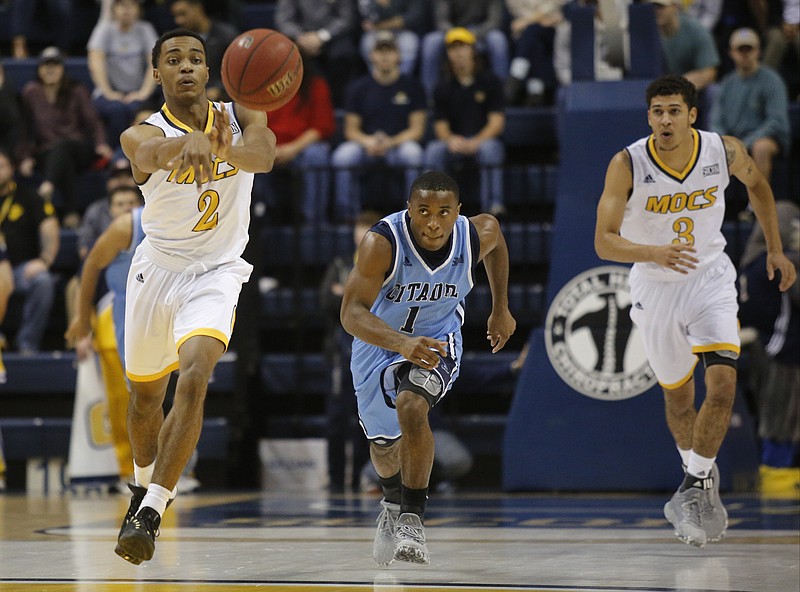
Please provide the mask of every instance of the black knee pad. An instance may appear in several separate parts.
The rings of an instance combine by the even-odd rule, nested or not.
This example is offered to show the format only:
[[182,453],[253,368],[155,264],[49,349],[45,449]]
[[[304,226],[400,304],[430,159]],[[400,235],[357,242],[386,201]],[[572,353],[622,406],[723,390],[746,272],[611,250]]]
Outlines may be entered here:
[[706,369],[714,365],[721,364],[737,369],[738,354],[736,352],[729,350],[717,350],[709,352],[702,352],[698,354]]

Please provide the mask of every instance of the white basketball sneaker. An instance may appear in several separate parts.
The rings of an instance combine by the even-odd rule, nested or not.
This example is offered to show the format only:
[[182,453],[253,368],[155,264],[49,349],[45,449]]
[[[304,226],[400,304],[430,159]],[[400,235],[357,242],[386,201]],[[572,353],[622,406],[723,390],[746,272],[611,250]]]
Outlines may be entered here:
[[393,562],[395,550],[395,529],[400,513],[400,505],[381,500],[381,504],[383,508],[377,519],[378,526],[374,541],[373,550],[373,556],[377,564],[381,566],[386,566]]

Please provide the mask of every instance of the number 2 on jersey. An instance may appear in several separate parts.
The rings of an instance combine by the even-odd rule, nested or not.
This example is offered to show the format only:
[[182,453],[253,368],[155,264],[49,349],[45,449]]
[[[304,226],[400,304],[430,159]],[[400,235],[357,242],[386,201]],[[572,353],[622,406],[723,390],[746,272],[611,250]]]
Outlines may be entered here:
[[196,232],[200,232],[210,230],[214,228],[218,225],[218,221],[219,215],[217,211],[219,204],[219,195],[217,191],[213,190],[207,190],[199,196],[197,204],[198,210],[201,214],[200,219],[191,231]]

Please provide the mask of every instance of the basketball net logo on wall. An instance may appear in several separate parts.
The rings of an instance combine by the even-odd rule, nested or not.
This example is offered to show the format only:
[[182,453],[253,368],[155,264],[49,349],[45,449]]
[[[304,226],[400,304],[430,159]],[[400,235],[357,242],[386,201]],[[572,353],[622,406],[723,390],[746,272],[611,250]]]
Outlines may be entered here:
[[628,285],[629,268],[620,266],[603,266],[588,270],[575,277],[562,288],[555,297],[548,311],[545,328],[546,350],[551,363],[561,378],[571,387],[580,393],[592,398],[608,401],[624,400],[641,394],[656,384],[656,378],[647,361],[638,333],[629,316],[631,301]]

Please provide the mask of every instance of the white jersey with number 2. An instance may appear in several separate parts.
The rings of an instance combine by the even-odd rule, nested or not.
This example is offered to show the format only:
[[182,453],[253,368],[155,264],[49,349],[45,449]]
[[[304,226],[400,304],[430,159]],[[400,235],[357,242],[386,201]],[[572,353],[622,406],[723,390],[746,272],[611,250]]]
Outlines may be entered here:
[[[212,180],[198,189],[193,168],[178,178],[177,171],[155,171],[140,188],[146,201],[142,216],[142,225],[150,246],[172,259],[178,267],[199,262],[209,269],[240,258],[247,243],[253,175],[215,157],[213,163]],[[160,110],[149,117],[144,123],[160,128],[167,138],[179,137],[194,131],[174,116],[165,104]],[[243,142],[241,126],[235,116],[233,103],[224,103],[230,118],[233,146]],[[210,131],[213,125],[214,112],[210,101],[204,133]]]

